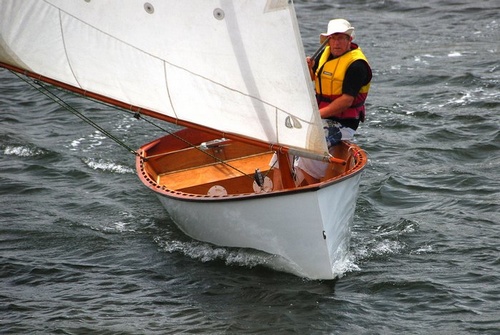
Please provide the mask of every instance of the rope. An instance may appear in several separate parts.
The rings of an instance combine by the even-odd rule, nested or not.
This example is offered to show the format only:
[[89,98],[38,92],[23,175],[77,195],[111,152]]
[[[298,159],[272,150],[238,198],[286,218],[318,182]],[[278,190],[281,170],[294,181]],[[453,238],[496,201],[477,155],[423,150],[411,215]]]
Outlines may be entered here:
[[37,80],[30,81],[14,72],[10,71],[13,73],[19,78],[24,81],[39,92],[44,95],[63,108],[68,111],[75,115],[85,122],[90,125],[121,146],[134,155],[139,156],[139,153],[108,131],[83,114],[63,100],[49,89],[48,86]]
[[[49,89],[49,87],[55,87],[47,85],[37,79],[31,80],[13,71],[9,71],[38,91],[59,105],[99,131],[119,145],[121,146],[131,153],[145,160],[152,157],[160,156],[163,154],[147,157],[141,156],[137,151],[133,149],[124,142],[70,105]],[[261,186],[257,178],[257,173],[253,176],[249,175],[218,157],[204,150],[183,138],[179,136],[175,133],[145,118],[138,112],[129,111],[85,96],[84,98],[108,107],[110,107],[125,113],[133,114],[133,118],[140,119],[146,122],[150,125],[170,135],[205,154],[220,163],[257,182]],[[68,93],[68,92],[57,87],[54,88],[62,92]],[[268,175],[272,168],[266,172],[265,176]]]
[[[253,176],[246,173],[226,162],[220,158],[210,153],[191,143],[183,138],[179,136],[175,133],[163,128],[147,119],[141,117],[140,113],[134,113],[134,118],[141,119],[159,129],[165,132],[179,140],[185,143],[191,147],[203,153],[218,162],[238,172],[244,176],[248,177],[256,182],[261,189],[263,189],[263,185],[260,179],[260,171],[256,170]],[[267,177],[270,172],[277,162],[277,159],[271,167],[265,174],[263,178]],[[157,157],[169,154],[165,153],[163,154],[159,154],[152,156],[148,156],[148,158]]]

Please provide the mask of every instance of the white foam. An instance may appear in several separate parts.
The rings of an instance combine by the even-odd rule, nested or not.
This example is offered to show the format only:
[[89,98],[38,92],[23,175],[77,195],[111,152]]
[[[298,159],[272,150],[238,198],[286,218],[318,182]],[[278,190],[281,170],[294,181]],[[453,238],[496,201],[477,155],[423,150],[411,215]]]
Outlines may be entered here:
[[348,254],[346,258],[342,260],[335,262],[333,266],[333,272],[336,277],[341,278],[347,273],[352,272],[356,272],[361,271],[361,268],[354,262],[356,262],[355,258],[356,258],[354,255]]
[[404,247],[401,243],[397,241],[385,240],[380,242],[372,249],[372,253],[376,255],[380,255],[393,254],[400,252]]
[[450,53],[449,52],[448,57],[460,57],[463,55],[459,52],[454,51]]
[[432,246],[425,246],[421,247],[416,250],[411,252],[411,254],[415,254],[419,255],[420,254],[424,254],[433,252],[433,250]]
[[88,159],[83,159],[84,163],[89,167],[95,170],[98,170],[110,172],[117,173],[121,174],[134,173],[134,170],[130,168],[110,161],[98,160],[97,161],[93,159],[87,158]]
[[80,139],[73,140],[70,145],[73,149],[73,150],[79,147],[81,143],[81,142],[85,140],[84,138],[78,138]]
[[45,152],[42,150],[37,148],[33,148],[22,146],[7,146],[4,150],[4,154],[6,155],[10,155],[24,157],[31,157],[41,155]]
[[193,259],[199,260],[203,262],[207,262],[219,260],[223,260],[228,265],[235,265],[248,267],[252,268],[258,265],[270,265],[270,264],[275,256],[253,250],[243,249],[232,249],[216,246],[206,243],[195,241],[186,242],[182,241],[165,239],[156,236],[155,241],[163,250],[169,253],[174,253],[179,252]]

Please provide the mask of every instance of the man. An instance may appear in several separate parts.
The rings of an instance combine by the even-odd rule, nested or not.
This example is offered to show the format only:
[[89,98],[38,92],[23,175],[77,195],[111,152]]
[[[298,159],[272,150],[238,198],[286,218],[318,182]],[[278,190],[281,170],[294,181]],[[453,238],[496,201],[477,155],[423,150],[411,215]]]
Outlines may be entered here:
[[[316,96],[321,117],[323,121],[328,147],[331,148],[342,140],[352,140],[354,134],[359,125],[365,118],[365,107],[364,103],[367,97],[372,77],[372,71],[365,56],[357,44],[352,42],[355,36],[354,29],[348,21],[343,19],[329,20],[327,32],[320,35],[321,42],[328,38],[328,44],[325,49],[316,59],[306,58],[312,79],[315,83]],[[325,175],[327,164],[309,159],[299,158],[296,164],[297,183],[301,184],[304,179],[307,184],[318,182]]]

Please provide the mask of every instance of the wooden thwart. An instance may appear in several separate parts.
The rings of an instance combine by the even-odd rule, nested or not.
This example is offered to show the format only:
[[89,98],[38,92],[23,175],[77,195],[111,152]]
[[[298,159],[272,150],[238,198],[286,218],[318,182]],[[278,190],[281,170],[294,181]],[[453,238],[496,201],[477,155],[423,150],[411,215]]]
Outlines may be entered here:
[[222,185],[224,181],[245,175],[249,175],[248,180],[251,183],[255,171],[258,167],[264,174],[269,168],[269,162],[273,153],[270,152],[260,154],[232,160],[228,160],[223,163],[217,163],[185,169],[180,171],[162,174],[158,176],[159,185],[163,185],[172,190],[179,190],[195,186],[220,182]]

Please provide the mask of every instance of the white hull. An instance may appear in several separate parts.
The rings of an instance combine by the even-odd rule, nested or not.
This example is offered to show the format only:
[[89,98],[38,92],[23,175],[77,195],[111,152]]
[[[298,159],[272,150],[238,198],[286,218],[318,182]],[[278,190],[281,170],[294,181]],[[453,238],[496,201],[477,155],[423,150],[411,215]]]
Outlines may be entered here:
[[[366,163],[366,154],[354,144],[345,142],[338,146],[337,155],[347,161],[344,165],[330,163],[324,181],[303,186],[278,187],[257,194],[252,186],[253,172],[257,168],[265,174],[269,173],[269,162],[274,152],[237,141],[213,142],[213,136],[195,130],[185,129],[174,134],[166,136],[143,146],[136,160],[138,174],[143,183],[156,193],[173,220],[185,234],[197,240],[220,246],[255,249],[275,256],[266,266],[305,278],[327,280],[336,278],[340,273],[348,252],[350,232],[362,171]],[[196,148],[181,141],[181,137],[190,139]],[[214,186],[226,192],[214,194],[210,191]],[[216,156],[224,158],[224,163],[219,160]],[[281,168],[281,177],[286,176]],[[208,147],[201,143],[212,143]]]
[[344,261],[348,250],[350,231],[359,187],[360,173],[348,178],[315,190],[296,192],[283,192],[272,195],[256,196],[240,199],[228,199],[217,201],[183,200],[163,194],[159,195],[160,200],[175,222],[183,232],[195,239],[221,246],[251,248],[279,256],[275,263],[268,265],[276,269],[311,279],[334,279],[337,275],[334,269],[335,264]]

